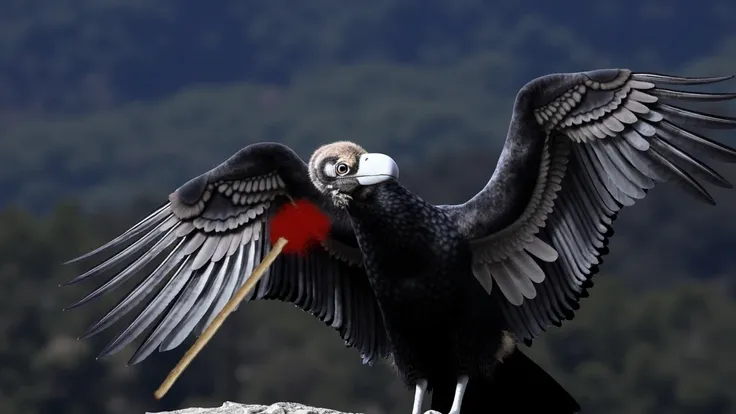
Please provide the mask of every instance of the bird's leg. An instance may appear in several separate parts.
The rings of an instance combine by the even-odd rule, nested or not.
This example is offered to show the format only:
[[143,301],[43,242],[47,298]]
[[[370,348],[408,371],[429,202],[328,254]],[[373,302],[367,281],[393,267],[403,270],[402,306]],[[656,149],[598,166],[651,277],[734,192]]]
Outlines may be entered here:
[[427,385],[427,380],[421,379],[416,382],[415,391],[414,403],[413,405],[412,414],[422,414],[422,407],[424,399],[426,395]]
[[459,378],[456,386],[455,393],[451,409],[449,414],[460,414],[463,399],[467,386],[469,378],[467,375],[461,375]]

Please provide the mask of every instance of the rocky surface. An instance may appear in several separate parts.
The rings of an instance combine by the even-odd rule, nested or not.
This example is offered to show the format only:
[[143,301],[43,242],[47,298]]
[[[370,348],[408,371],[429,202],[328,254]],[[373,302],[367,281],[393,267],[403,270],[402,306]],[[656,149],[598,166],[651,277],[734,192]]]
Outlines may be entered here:
[[[263,405],[253,405],[230,402],[225,402],[222,406],[211,408],[188,408],[174,411],[154,413],[146,413],[149,414],[356,414],[354,413],[346,413],[330,409],[306,406],[302,404],[285,402],[276,403],[269,406]],[[424,414],[441,414],[431,410]]]
[[173,411],[157,413],[146,413],[149,414],[353,414],[351,413],[344,413],[330,409],[311,407],[296,403],[290,403],[286,402],[276,403],[269,406],[263,405],[243,404],[231,402],[225,402],[222,406],[210,408],[189,408]]

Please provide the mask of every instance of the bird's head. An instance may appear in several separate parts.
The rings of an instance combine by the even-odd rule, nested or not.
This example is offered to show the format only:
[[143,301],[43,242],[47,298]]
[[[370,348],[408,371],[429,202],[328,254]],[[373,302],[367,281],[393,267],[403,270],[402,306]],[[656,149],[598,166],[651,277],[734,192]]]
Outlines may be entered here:
[[336,205],[343,207],[347,205],[353,193],[359,188],[377,185],[398,178],[399,172],[398,166],[391,157],[378,153],[369,153],[355,143],[344,141],[340,141],[323,146],[317,149],[312,156],[309,163],[309,173],[311,180],[318,190],[327,195],[331,196]]

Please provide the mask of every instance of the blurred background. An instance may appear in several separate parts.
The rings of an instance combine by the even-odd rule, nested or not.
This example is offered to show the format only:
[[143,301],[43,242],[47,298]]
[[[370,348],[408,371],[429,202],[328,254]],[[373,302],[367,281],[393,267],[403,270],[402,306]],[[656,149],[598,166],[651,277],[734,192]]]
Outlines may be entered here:
[[[514,96],[524,83],[544,73],[614,67],[702,76],[736,74],[736,3],[730,0],[511,1],[459,0],[286,1],[282,0],[3,0],[0,4],[0,366],[0,414],[129,414],[197,406],[218,406],[225,400],[265,404],[284,400],[371,414],[409,412],[412,396],[385,366],[365,367],[332,329],[288,304],[269,302],[242,305],[162,401],[154,401],[153,392],[186,349],[157,354],[138,366],[125,366],[134,348],[102,361],[94,357],[116,333],[111,330],[83,342],[75,339],[125,292],[66,313],[60,310],[102,282],[59,288],[82,268],[61,263],[104,242],[137,221],[183,182],[215,165],[250,143],[272,139],[293,147],[306,159],[319,144],[345,139],[356,141],[370,151],[390,153],[400,164],[403,182],[432,203],[460,203],[480,189],[491,175],[504,139]],[[587,413],[736,413],[736,258],[733,254],[736,226],[736,191],[712,190],[718,205],[711,208],[664,184],[620,216],[605,267],[575,320],[550,331],[528,351],[578,398]],[[736,167],[716,165],[724,177],[736,182]],[[736,136],[722,136],[723,141],[736,146]],[[721,87],[736,91],[736,80]]]

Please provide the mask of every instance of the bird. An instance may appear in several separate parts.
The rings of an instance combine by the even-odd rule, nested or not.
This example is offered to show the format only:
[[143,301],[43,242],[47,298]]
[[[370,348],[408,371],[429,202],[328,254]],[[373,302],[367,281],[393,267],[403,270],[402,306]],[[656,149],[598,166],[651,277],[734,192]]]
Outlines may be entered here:
[[[352,141],[339,141],[320,146],[306,162],[291,148],[276,142],[250,143],[222,163],[178,187],[161,206],[118,237],[73,261],[118,249],[123,249],[68,283],[109,274],[106,282],[69,308],[77,307],[114,290],[134,276],[143,274],[137,286],[82,336],[87,338],[108,328],[150,296],[148,303],[99,356],[114,355],[151,328],[129,361],[136,365],[155,352],[176,349],[189,335],[200,335],[270,249],[268,224],[277,208],[295,200],[306,200],[329,217],[329,235],[300,254],[282,254],[249,294],[247,300],[276,300],[289,303],[315,316],[338,333],[347,346],[356,349],[365,365],[388,360],[414,397],[412,414],[419,414],[431,394],[431,410],[449,414],[495,412],[505,405],[517,410],[538,409],[560,414],[580,412],[580,405],[570,393],[522,351],[547,330],[575,318],[602,264],[618,213],[642,199],[659,183],[675,183],[684,193],[708,204],[716,204],[703,183],[731,189],[732,185],[703,160],[736,163],[736,150],[704,135],[705,131],[736,128],[736,118],[682,107],[686,104],[714,104],[736,98],[736,93],[704,92],[696,88],[725,81],[733,77],[686,77],[619,69],[599,69],[591,71],[547,74],[527,82],[516,95],[504,144],[487,184],[463,204],[431,205],[399,182],[399,166],[388,154],[369,152]],[[141,272],[152,260],[165,257],[153,271]],[[110,270],[123,263],[129,263],[115,273]]]

